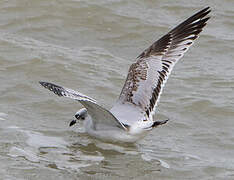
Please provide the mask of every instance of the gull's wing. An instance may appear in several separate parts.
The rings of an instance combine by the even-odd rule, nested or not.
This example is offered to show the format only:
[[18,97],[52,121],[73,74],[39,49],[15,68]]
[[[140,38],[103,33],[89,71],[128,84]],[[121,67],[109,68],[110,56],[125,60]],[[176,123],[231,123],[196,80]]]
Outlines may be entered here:
[[42,86],[51,91],[55,93],[56,95],[66,97],[79,101],[87,110],[89,114],[92,118],[94,123],[97,124],[105,124],[108,126],[119,127],[123,129],[126,129],[124,125],[120,122],[107,110],[101,106],[97,104],[96,100],[93,99],[85,95],[73,90],[50,83],[46,82],[39,82]]
[[[170,31],[170,32],[154,43],[147,49],[137,57],[137,62],[131,65],[129,70],[128,75],[121,93],[119,99],[110,111],[114,114],[119,115],[128,113],[127,111],[131,109],[130,106],[134,107],[138,109],[135,116],[133,116],[132,120],[128,120],[130,123],[141,113],[143,117],[152,120],[152,116],[155,112],[155,108],[158,102],[163,88],[174,66],[189,48],[193,43],[195,39],[197,39],[199,34],[202,30],[206,23],[209,18],[207,15],[210,11],[209,6],[195,14],[179,25]],[[122,109],[121,113],[118,109]]]

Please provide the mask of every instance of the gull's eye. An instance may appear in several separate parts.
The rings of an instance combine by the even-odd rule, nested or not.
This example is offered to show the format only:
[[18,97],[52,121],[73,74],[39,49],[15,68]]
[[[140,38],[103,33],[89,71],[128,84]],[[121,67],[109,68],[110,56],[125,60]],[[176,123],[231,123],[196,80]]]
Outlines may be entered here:
[[143,121],[147,121],[147,119],[143,119]]
[[80,109],[80,110],[76,112],[75,116],[77,120],[85,120],[85,119],[87,116],[87,110],[84,108]]

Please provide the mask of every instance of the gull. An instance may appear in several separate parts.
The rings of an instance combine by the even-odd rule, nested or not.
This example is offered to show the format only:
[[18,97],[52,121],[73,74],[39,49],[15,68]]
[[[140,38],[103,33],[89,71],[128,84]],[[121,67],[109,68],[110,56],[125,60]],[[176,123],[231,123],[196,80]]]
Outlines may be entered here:
[[83,121],[85,130],[89,135],[105,141],[118,142],[134,142],[145,137],[145,135],[157,126],[165,124],[169,120],[159,121],[155,121],[153,117],[164,86],[174,66],[198,37],[198,36],[203,29],[210,17],[207,16],[211,10],[207,7],[192,16],[177,26],[145,50],[136,58],[136,62],[130,66],[127,77],[119,97],[116,102],[110,110],[107,109],[98,104],[96,100],[77,91],[47,82],[39,82],[42,86],[55,93],[56,95],[70,98],[78,101],[85,107],[78,111],[75,115],[76,120],[71,121],[70,126],[74,125],[78,121]]

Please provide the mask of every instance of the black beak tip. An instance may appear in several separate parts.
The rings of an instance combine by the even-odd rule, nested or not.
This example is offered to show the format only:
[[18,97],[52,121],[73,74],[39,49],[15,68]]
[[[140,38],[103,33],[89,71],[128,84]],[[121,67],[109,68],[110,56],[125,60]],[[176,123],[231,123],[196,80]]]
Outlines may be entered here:
[[69,125],[70,127],[74,125],[75,123],[76,125],[76,120],[72,120]]

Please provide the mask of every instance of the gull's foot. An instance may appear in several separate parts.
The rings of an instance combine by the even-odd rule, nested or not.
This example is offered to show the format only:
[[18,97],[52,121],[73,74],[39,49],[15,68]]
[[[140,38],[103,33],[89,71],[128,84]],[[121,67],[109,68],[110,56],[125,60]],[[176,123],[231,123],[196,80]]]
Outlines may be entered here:
[[159,121],[155,121],[153,125],[152,126],[152,127],[156,127],[160,125],[162,125],[168,122],[169,120],[168,118],[167,120]]

